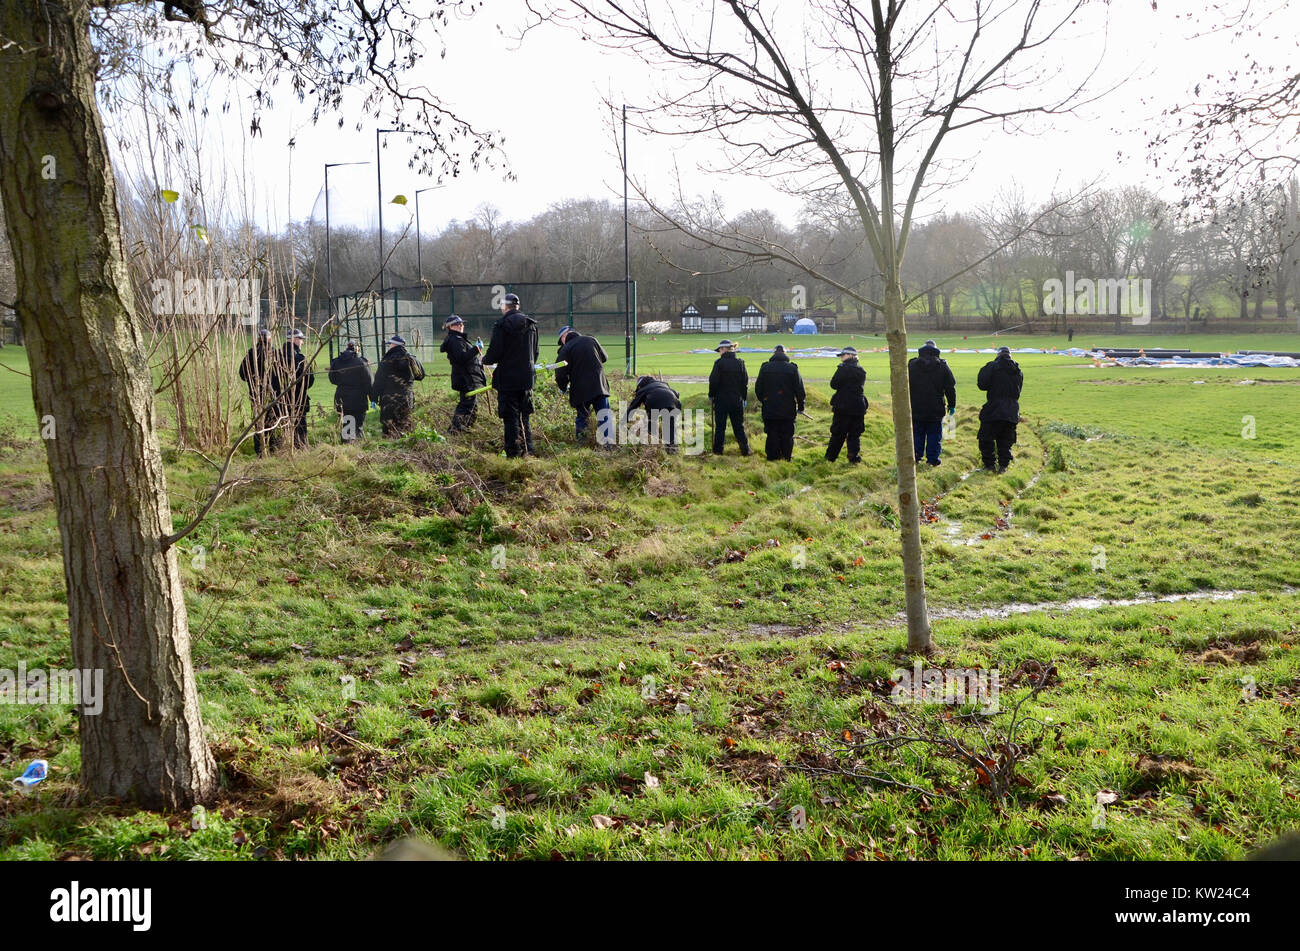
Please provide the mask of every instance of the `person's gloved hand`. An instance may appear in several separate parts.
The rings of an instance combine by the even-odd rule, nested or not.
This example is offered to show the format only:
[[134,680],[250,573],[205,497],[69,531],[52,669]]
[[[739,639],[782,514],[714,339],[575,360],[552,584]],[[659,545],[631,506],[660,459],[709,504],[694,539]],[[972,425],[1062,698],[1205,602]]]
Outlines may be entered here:
[[951,416],[955,415],[955,406],[949,408],[948,415]]
[[376,402],[372,400],[371,402],[370,400],[370,407],[372,410],[376,410],[379,408]]

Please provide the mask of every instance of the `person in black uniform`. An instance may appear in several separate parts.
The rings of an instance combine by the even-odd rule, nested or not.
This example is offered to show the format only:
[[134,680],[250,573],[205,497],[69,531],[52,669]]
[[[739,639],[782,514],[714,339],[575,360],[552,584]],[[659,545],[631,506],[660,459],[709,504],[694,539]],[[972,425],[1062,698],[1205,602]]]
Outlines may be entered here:
[[280,397],[284,382],[284,364],[281,356],[272,343],[271,330],[261,329],[253,347],[249,349],[240,366],[239,377],[247,383],[253,416],[253,439],[255,454],[260,457],[278,450],[281,443],[280,416],[283,412]]
[[869,405],[863,391],[866,378],[865,371],[859,366],[856,348],[846,346],[838,355],[842,361],[829,383],[835,392],[830,402],[833,414],[830,438],[826,452],[827,460],[833,462],[837,460],[841,448],[847,441],[848,461],[851,465],[861,462],[860,447],[860,437],[865,428],[864,419]]
[[450,426],[450,432],[462,432],[473,424],[476,414],[478,396],[466,395],[471,391],[486,385],[486,378],[481,359],[481,343],[470,343],[464,331],[464,321],[457,315],[451,314],[444,323],[447,335],[439,349],[446,355],[451,368],[451,388],[460,394],[460,399],[454,411]]
[[424,379],[424,369],[418,360],[406,350],[404,338],[395,334],[387,342],[387,350],[378,367],[371,390],[371,399],[379,405],[381,423],[384,436],[390,438],[399,437],[413,428],[412,416],[414,406],[413,383]]
[[330,383],[336,387],[334,405],[341,418],[341,441],[345,444],[360,440],[368,407],[373,378],[369,363],[360,353],[358,341],[348,340],[344,349],[330,364],[328,376]]
[[1013,460],[1011,448],[1016,442],[1016,432],[1020,414],[1018,399],[1023,387],[1023,374],[1017,363],[1011,357],[1009,347],[1002,346],[995,357],[980,370],[977,379],[978,388],[987,393],[986,401],[980,412],[980,426],[976,436],[985,470],[1000,472],[1004,472]]
[[520,299],[512,293],[504,296],[501,307],[502,316],[494,324],[488,349],[483,358],[483,364],[494,366],[491,384],[498,394],[498,414],[504,425],[504,447],[506,456],[512,458],[535,453],[530,426],[530,417],[533,411],[532,392],[535,382],[535,366],[539,357],[539,340],[537,322],[519,310]]
[[678,438],[677,425],[682,409],[679,393],[664,383],[649,376],[643,376],[638,379],[633,398],[627,408],[627,421],[631,421],[633,412],[644,407],[648,416],[648,443],[664,445],[668,452],[676,452]]
[[751,454],[744,426],[744,411],[748,394],[748,377],[744,362],[735,355],[735,343],[724,339],[715,350],[720,353],[710,373],[708,395],[713,407],[713,453],[720,456],[723,452],[726,426],[729,419],[742,457]]
[[301,330],[296,329],[290,332],[283,351],[287,385],[285,389],[286,409],[289,415],[293,431],[294,447],[300,449],[308,446],[308,432],[307,417],[310,406],[309,392],[314,382],[314,370],[300,349],[305,336]]
[[918,355],[909,361],[908,370],[915,459],[919,463],[924,457],[932,467],[940,465],[943,422],[945,404],[950,415],[955,412],[955,379],[947,363],[940,358],[940,351],[933,340],[927,340],[918,350]]
[[556,381],[562,393],[568,392],[570,405],[577,411],[575,430],[578,442],[583,440],[591,414],[595,413],[597,426],[597,445],[604,447],[612,446],[614,441],[609,405],[610,388],[602,367],[608,357],[596,337],[582,334],[567,325],[559,331],[557,362],[563,361],[566,365],[556,369]]
[[771,358],[761,366],[754,387],[755,397],[762,403],[762,416],[767,437],[765,447],[766,458],[770,461],[790,460],[793,453],[796,416],[805,409],[805,389],[797,365],[790,360],[783,346],[777,344]]

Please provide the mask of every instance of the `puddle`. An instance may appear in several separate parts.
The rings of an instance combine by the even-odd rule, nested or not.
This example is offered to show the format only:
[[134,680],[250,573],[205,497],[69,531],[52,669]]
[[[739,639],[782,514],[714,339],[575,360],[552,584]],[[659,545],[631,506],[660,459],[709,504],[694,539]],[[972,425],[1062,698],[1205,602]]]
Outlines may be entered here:
[[[930,611],[930,620],[968,620],[999,619],[1036,612],[1094,610],[1105,607],[1125,607],[1138,605],[1187,601],[1225,601],[1256,593],[1248,589],[1214,590],[1160,596],[1148,594],[1128,599],[1111,599],[1096,597],[1083,597],[1060,602],[1012,603],[986,608],[935,608]],[[1288,594],[1295,593],[1293,588],[1283,588],[1282,592]],[[900,613],[897,617],[905,624],[906,614]]]
[[1000,533],[1008,531],[1011,527],[1012,519],[1012,511],[1014,504],[1031,490],[1038,482],[1046,470],[1046,454],[1044,454],[1044,465],[1039,468],[1022,489],[1017,492],[1005,505],[1001,506],[1001,513],[994,526],[980,533],[968,537],[961,542],[967,546],[976,546],[982,541],[991,540]]

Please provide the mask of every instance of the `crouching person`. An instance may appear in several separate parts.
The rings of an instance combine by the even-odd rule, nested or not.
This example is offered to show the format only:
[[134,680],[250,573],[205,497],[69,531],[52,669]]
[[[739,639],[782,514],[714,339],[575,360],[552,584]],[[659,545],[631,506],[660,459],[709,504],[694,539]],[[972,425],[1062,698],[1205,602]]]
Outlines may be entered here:
[[627,423],[631,422],[632,414],[643,407],[648,417],[646,442],[651,445],[660,444],[670,453],[677,451],[679,437],[678,426],[681,416],[682,407],[678,393],[666,384],[646,375],[638,379],[635,393],[627,408]]

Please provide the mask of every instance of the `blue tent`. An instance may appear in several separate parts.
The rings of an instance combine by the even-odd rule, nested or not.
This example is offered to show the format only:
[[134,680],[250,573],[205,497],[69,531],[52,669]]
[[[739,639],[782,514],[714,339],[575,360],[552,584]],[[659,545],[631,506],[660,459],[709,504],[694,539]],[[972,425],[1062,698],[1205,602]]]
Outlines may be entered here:
[[792,332],[795,334],[815,334],[819,332],[816,323],[812,319],[804,317],[796,321]]

